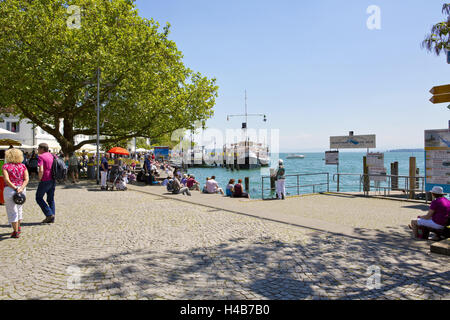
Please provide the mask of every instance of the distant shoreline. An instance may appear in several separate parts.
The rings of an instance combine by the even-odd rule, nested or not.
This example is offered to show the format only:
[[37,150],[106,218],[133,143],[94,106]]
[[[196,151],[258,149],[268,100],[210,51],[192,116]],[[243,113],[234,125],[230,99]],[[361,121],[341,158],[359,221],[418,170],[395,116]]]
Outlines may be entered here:
[[422,149],[396,149],[387,151],[388,152],[423,152],[426,150]]

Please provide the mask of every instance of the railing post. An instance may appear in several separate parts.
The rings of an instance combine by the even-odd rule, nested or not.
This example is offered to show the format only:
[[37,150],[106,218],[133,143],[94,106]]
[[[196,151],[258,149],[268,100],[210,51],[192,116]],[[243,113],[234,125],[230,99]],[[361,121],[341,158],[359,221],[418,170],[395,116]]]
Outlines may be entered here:
[[297,195],[300,195],[299,186],[299,176],[297,173]]
[[329,192],[329,173],[327,173],[327,192]]
[[262,200],[264,200],[264,176],[262,176],[262,190],[261,188],[262,192]]

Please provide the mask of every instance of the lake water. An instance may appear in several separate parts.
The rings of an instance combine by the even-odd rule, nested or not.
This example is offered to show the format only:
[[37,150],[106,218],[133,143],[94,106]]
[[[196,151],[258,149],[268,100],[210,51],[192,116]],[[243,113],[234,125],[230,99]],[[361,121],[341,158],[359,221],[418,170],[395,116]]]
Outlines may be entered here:
[[[231,178],[238,180],[249,176],[250,184],[250,195],[254,198],[261,198],[262,192],[262,176],[269,176],[269,168],[253,170],[237,170],[233,171],[218,167],[211,168],[190,168],[187,172],[195,175],[197,181],[204,185],[207,177],[215,176],[220,186],[224,189]],[[337,187],[337,183],[332,179],[337,169],[335,165],[325,165],[324,157],[324,153],[301,153],[306,157],[303,159],[286,159],[288,153],[282,153],[278,156],[284,160],[285,167],[287,175],[303,173],[329,173],[329,185],[330,191],[336,191]],[[424,152],[384,152],[384,165],[387,169],[387,174],[390,174],[390,164],[395,161],[399,162],[399,175],[403,175],[407,176],[409,173],[409,157],[416,157],[416,164],[420,171],[420,176],[424,175]],[[367,153],[340,152],[340,158],[339,173],[363,174],[363,157]],[[360,176],[342,176],[340,182],[340,191],[360,191]],[[306,185],[320,183],[326,183],[327,179],[326,175],[300,177],[300,185]],[[297,178],[293,177],[288,177],[286,181],[287,191],[287,195],[297,195],[297,187],[289,188],[289,186],[297,185]],[[300,194],[311,193],[314,189],[311,187],[300,188]],[[270,188],[270,179],[264,179],[264,189]],[[327,185],[316,187],[315,191],[327,191]],[[404,184],[404,180],[400,179],[398,184],[401,188]],[[265,197],[269,196],[270,190],[265,190]]]

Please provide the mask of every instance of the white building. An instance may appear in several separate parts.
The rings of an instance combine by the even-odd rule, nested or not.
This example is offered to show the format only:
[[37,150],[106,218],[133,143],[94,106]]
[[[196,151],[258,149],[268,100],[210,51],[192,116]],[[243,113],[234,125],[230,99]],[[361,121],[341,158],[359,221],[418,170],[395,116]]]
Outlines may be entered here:
[[[14,135],[0,135],[0,138],[5,139],[11,139],[16,140],[22,143],[22,145],[31,146],[35,148],[41,143],[47,143],[52,152],[61,150],[61,148],[59,144],[55,138],[51,135],[46,132],[41,128],[33,124],[30,120],[26,119],[20,120],[19,117],[10,115],[6,116],[4,114],[0,116],[4,121],[0,123],[0,128],[2,128],[17,133]],[[89,136],[79,135],[75,137],[75,144],[85,140],[93,139]],[[61,125],[61,134],[63,129],[63,125]]]

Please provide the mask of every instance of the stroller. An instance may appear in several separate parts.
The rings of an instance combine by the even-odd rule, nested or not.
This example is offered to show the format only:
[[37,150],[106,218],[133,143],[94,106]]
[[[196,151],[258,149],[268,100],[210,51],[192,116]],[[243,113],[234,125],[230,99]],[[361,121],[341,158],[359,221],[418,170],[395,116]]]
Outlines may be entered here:
[[109,173],[108,177],[107,182],[106,190],[110,190],[113,191],[115,187],[116,190],[123,191],[127,190],[126,183],[127,185],[127,178],[126,173],[121,167],[117,166],[113,166]]

